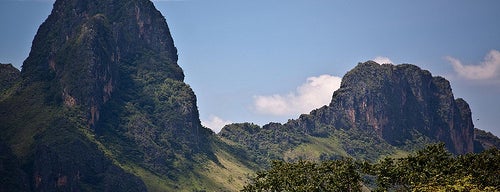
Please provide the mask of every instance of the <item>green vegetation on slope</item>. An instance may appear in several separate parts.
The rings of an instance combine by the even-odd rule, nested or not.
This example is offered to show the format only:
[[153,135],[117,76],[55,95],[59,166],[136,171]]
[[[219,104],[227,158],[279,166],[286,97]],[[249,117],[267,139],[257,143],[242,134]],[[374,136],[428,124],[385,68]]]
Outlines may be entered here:
[[[253,181],[265,183],[269,179],[287,183],[287,175],[302,177],[294,185],[309,183],[322,185],[323,189],[353,190],[359,187],[359,164],[349,158],[374,162],[386,157],[404,157],[407,151],[418,148],[431,141],[442,140],[455,152],[467,152],[471,136],[470,110],[463,99],[454,104],[449,82],[413,65],[379,65],[373,62],[361,63],[347,75],[340,91],[335,92],[331,104],[283,124],[271,123],[261,127],[248,123],[227,125],[218,136],[200,124],[195,93],[184,81],[183,71],[177,64],[177,52],[164,18],[149,0],[92,1],[70,0],[57,0],[50,16],[41,26],[36,36],[29,56],[24,63],[22,73],[7,64],[0,77],[0,174],[13,176],[1,179],[0,190],[26,191],[30,189],[38,191],[218,191],[242,189],[250,173],[269,166],[290,171],[276,178],[265,175]],[[456,179],[457,183],[476,185],[481,174],[491,177],[479,167],[479,172]],[[423,185],[413,185],[381,181],[382,189],[402,185],[417,189]],[[323,175],[296,173],[294,169],[306,170],[312,169]],[[290,168],[288,163],[276,162],[270,166],[271,160],[284,160],[297,163]],[[490,164],[490,160],[471,158],[464,159]],[[305,162],[304,160],[325,161],[321,164]],[[481,143],[485,149],[495,140]],[[329,183],[317,183],[324,176]],[[373,167],[371,174],[382,175]],[[312,190],[308,184],[299,190]],[[343,183],[346,175],[351,176],[347,183]],[[482,134],[483,142],[490,136]],[[408,177],[396,171],[389,171]]]
[[[249,163],[247,159],[241,159],[247,155],[236,152],[241,149],[234,148],[222,142],[209,143],[214,150],[217,161],[211,160],[202,155],[197,155],[194,158],[197,163],[192,163],[190,168],[179,174],[175,178],[167,177],[170,175],[163,175],[149,169],[142,163],[122,160],[117,160],[115,153],[111,153],[112,158],[116,160],[115,163],[128,172],[138,176],[145,184],[149,192],[150,191],[237,191],[242,189],[249,179],[249,175],[255,172],[256,166]],[[104,150],[109,152],[109,149]]]
[[[267,167],[272,160],[278,160],[293,161],[301,159],[314,160],[329,160],[338,159],[344,157],[349,157],[362,160],[376,161],[387,156],[394,156],[398,157],[406,155],[408,150],[412,150],[406,148],[393,146],[381,139],[372,131],[355,128],[347,129],[336,129],[329,126],[318,123],[317,130],[321,130],[321,134],[315,134],[316,132],[310,134],[303,130],[299,129],[293,125],[294,120],[290,123],[284,124],[271,123],[262,127],[248,123],[227,125],[219,134],[223,141],[236,145],[248,151],[253,156],[253,160],[262,167]],[[406,145],[416,148],[422,148],[428,140],[414,140]],[[300,119],[295,121],[302,121],[304,117],[311,117],[302,115]]]
[[470,154],[454,156],[446,150],[444,143],[430,145],[406,157],[395,159],[388,157],[375,163],[356,161],[349,159],[330,160],[318,162],[305,161],[301,160],[293,162],[274,161],[270,169],[258,172],[245,187],[242,191],[362,191],[362,182],[369,185],[371,181],[367,178],[374,178],[376,185],[374,191],[500,191],[500,149],[490,149],[478,154]]
[[[199,176],[196,166],[211,162],[221,165],[211,147],[213,132],[201,126],[196,105],[196,98],[190,87],[182,82],[185,76],[177,63],[177,52],[164,18],[151,1],[146,0],[100,1],[58,0],[54,3],[54,10],[40,27],[34,40],[30,54],[24,63],[22,72],[13,70],[16,79],[7,74],[1,74],[0,94],[0,142],[7,145],[6,156],[14,156],[19,159],[21,170],[26,178],[20,184],[41,191],[76,190],[106,191],[112,189],[119,191],[124,188],[130,191],[159,190],[171,191],[180,188],[188,189]],[[202,180],[198,186],[202,186],[209,181]],[[3,77],[8,80],[4,85]]]
[[[53,97],[51,93],[53,89],[47,82],[34,82],[29,84],[19,83],[13,95],[0,102],[0,140],[12,150],[12,157],[18,161],[12,169],[16,172],[10,172],[14,177],[18,175],[16,185],[0,185],[3,189],[8,190],[21,188],[25,190],[31,187],[35,190],[67,190],[74,188],[90,191],[103,190],[111,188],[120,189],[140,189],[143,185],[140,181],[136,180],[133,176],[123,172],[106,159],[105,155],[83,130],[88,130],[85,126],[85,121],[81,112],[77,109],[68,108],[57,104],[57,98]],[[78,182],[68,183],[70,179]],[[58,184],[54,185],[54,179]]]
[[319,137],[315,137],[309,136],[308,138],[309,142],[299,145],[296,147],[287,151],[283,154],[284,160],[289,161],[294,161],[302,159],[303,160],[311,160],[315,161],[320,160],[334,159],[338,159],[342,157],[347,157],[349,156],[342,147],[339,142],[337,138],[333,137],[323,138]]

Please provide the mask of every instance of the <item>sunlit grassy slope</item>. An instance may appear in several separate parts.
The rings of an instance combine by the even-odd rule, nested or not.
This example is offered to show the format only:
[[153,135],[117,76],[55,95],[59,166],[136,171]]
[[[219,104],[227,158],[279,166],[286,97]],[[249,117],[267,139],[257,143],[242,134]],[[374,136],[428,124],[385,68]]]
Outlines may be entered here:
[[240,191],[248,181],[249,177],[254,174],[254,169],[245,165],[240,158],[221,148],[216,148],[215,153],[218,163],[208,159],[197,159],[205,162],[195,165],[191,171],[187,171],[174,180],[161,175],[156,174],[136,164],[130,163],[119,163],[116,161],[114,162],[129,172],[141,178],[145,183],[149,191]]

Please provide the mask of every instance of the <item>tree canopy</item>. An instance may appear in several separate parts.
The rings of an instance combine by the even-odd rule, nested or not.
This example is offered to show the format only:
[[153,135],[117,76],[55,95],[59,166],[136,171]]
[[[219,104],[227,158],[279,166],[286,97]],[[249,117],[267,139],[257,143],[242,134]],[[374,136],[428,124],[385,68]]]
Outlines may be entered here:
[[406,157],[397,159],[388,157],[375,163],[357,161],[348,158],[316,162],[300,160],[295,162],[273,161],[270,169],[258,172],[242,190],[246,192],[255,191],[361,191],[363,186],[372,186],[374,191],[500,191],[500,150],[492,148],[481,153],[454,156],[446,149],[444,143],[430,145]]

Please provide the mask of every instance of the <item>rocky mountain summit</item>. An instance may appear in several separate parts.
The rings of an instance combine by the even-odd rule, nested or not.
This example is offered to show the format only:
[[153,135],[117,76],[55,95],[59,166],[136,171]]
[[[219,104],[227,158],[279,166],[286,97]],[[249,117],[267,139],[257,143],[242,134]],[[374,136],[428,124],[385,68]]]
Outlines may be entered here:
[[3,170],[19,177],[2,183],[0,189],[18,189],[40,191],[145,191],[153,187],[144,177],[151,179],[152,175],[159,175],[166,181],[163,185],[173,188],[183,173],[193,172],[193,164],[201,159],[215,159],[209,144],[212,132],[201,126],[194,93],[183,81],[184,77],[183,71],[177,64],[177,53],[165,19],[150,0],[57,0],[50,15],[40,27],[34,39],[31,51],[20,73],[10,65],[2,65],[1,71],[0,130],[3,156],[16,157],[18,161],[11,162],[12,158],[6,158],[2,164],[15,164],[13,170]]
[[359,64],[343,78],[341,88],[334,93],[330,104],[283,124],[270,123],[261,127],[251,123],[232,124],[227,126],[217,135],[201,125],[194,92],[184,81],[184,73],[177,63],[177,53],[165,19],[149,0],[56,0],[52,12],[40,27],[33,41],[32,48],[20,71],[9,64],[0,64],[0,176],[0,191],[234,191],[242,189],[249,175],[269,165],[269,160],[325,160],[346,157],[375,161],[386,156],[402,156],[429,143],[443,141],[451,152],[461,154],[499,146],[499,139],[491,134],[474,129],[468,104],[463,100],[454,98],[449,82],[441,77],[434,77],[427,71],[413,65],[380,65],[371,61]]
[[94,128],[99,122],[100,112],[104,104],[108,102],[114,93],[123,89],[122,84],[133,83],[126,81],[132,79],[142,79],[143,83],[159,83],[168,78],[179,81],[183,81],[184,75],[177,63],[177,51],[174,45],[164,18],[154,7],[150,1],[144,0],[134,1],[130,0],[124,1],[100,0],[96,1],[78,0],[59,0],[54,3],[54,7],[50,15],[45,22],[41,25],[33,42],[32,50],[23,65],[22,75],[28,83],[37,82],[48,82],[56,89],[54,97],[61,97],[65,105],[71,107],[78,105],[86,108],[88,115],[89,126]]
[[[343,77],[340,89],[334,92],[331,103],[327,106],[314,110],[309,114],[301,115],[297,120],[289,120],[286,124],[272,123],[260,127],[249,123],[227,125],[219,134],[223,138],[239,143],[258,157],[263,157],[259,161],[266,162],[268,157],[287,160],[300,159],[325,159],[349,156],[373,161],[388,155],[401,155],[424,146],[428,143],[437,142],[444,142],[450,151],[457,154],[463,154],[475,151],[474,140],[474,127],[469,106],[462,98],[455,99],[448,81],[441,77],[432,76],[429,71],[421,69],[415,65],[405,64],[398,65],[386,64],[381,65],[372,61],[360,63]],[[476,144],[476,148],[482,148],[482,144]]]
[[472,122],[470,109],[467,103],[462,99],[455,99],[448,81],[441,77],[433,77],[429,71],[423,70],[413,65],[380,65],[374,62],[366,62],[359,65],[345,75],[342,81],[341,88],[334,93],[330,106],[333,116],[331,123],[337,128],[356,128],[375,131],[377,137],[381,138],[392,145],[399,146],[403,145],[408,141],[415,140],[422,136],[435,140],[445,142],[452,152],[461,154],[473,152],[473,132],[474,126]]

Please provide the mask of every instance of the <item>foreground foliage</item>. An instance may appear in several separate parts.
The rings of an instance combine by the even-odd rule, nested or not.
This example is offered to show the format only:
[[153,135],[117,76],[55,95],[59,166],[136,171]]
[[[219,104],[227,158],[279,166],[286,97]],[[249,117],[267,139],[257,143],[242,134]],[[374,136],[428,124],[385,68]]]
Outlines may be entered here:
[[[477,154],[470,154],[454,156],[446,150],[444,143],[430,145],[406,157],[397,159],[387,158],[376,163],[361,162],[350,159],[333,160],[318,162],[311,162],[300,160],[296,162],[290,162],[274,161],[270,169],[258,173],[242,191],[361,191],[362,183],[369,185],[374,182],[374,191],[500,191],[500,150],[493,148]],[[373,182],[362,178],[375,178]]]
[[274,161],[270,170],[262,172],[258,172],[256,177],[252,179],[252,184],[246,186],[242,191],[360,191],[360,186],[361,178],[359,173],[357,172],[358,168],[352,159],[343,159],[345,160],[327,161],[319,163],[315,163],[301,160],[297,162],[291,163],[280,161]]

